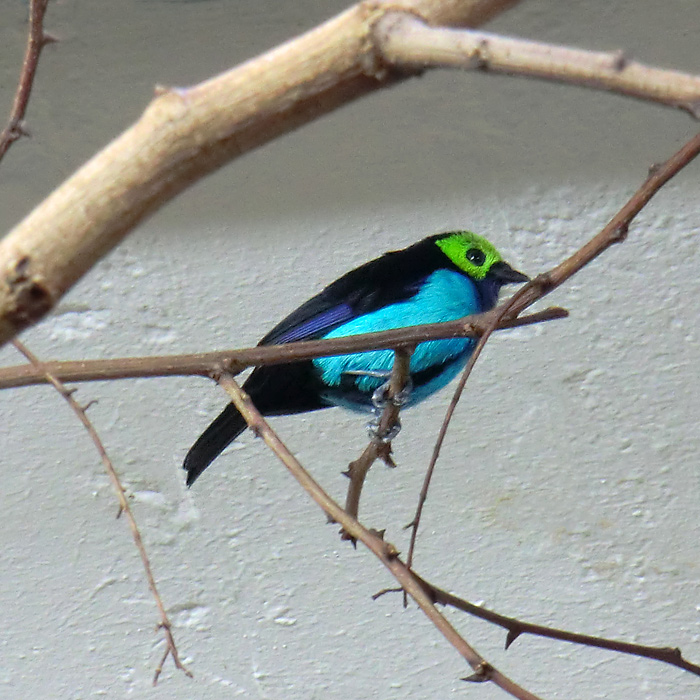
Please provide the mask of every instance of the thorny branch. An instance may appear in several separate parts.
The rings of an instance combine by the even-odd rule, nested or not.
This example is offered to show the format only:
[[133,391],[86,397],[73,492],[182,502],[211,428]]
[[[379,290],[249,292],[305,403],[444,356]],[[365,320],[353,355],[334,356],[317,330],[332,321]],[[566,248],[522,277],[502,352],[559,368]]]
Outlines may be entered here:
[[[437,611],[422,586],[427,585],[415,577],[397,556],[396,550],[375,534],[362,527],[354,518],[350,518],[334,501],[330,500],[286,449],[231,378],[222,377],[220,381],[231,392],[233,400],[249,421],[251,428],[262,436],[330,517],[340,522],[345,530],[364,542],[383,562],[447,638],[469,662],[477,673],[471,680],[491,680],[518,698],[536,698],[532,694],[516,686],[476,654]],[[480,341],[482,347],[497,322],[496,317],[516,316],[533,303],[561,284],[611,245],[624,239],[630,222],[661,186],[696,156],[700,147],[700,134],[649,177],[647,181],[608,226],[576,253],[551,271],[542,275],[517,293],[491,317],[489,324]],[[24,133],[22,122],[40,49],[51,39],[41,29],[41,22],[48,0],[31,0],[32,26],[27,52],[28,57],[33,50],[33,58],[25,59],[23,77],[8,126],[0,136],[0,159],[10,144]],[[149,582],[158,604],[169,647],[163,660],[172,652],[176,665],[186,671],[179,662],[165,611],[159,599],[146,557],[144,562]],[[498,47],[497,37],[487,36],[489,53],[474,52],[471,59],[482,63],[477,67],[493,70],[500,70],[497,53]],[[535,626],[526,627],[527,623],[510,621],[508,643],[523,633],[534,633]],[[607,69],[622,77],[626,70],[629,78],[631,64],[621,54]],[[697,100],[691,97],[676,100],[676,104],[697,115]],[[70,403],[79,407],[67,389],[54,377],[46,376]],[[584,636],[559,631],[570,640],[601,647]],[[682,659],[678,650],[660,649],[667,652],[670,660],[664,659],[662,654],[652,657],[672,663],[674,655]],[[119,485],[120,501],[125,512],[130,513],[123,491]],[[612,85],[601,85],[607,89],[617,89],[626,94],[636,94],[632,91]],[[135,522],[129,521],[138,547],[140,540]],[[682,660],[686,665],[674,664],[696,673],[697,667]],[[635,95],[672,104],[673,100],[664,100],[652,95]],[[36,374],[47,373],[47,364],[35,368]],[[105,461],[107,457],[97,437],[98,448]],[[82,419],[90,431],[89,421],[82,410]],[[265,133],[259,143],[252,139],[250,148],[264,141]],[[584,78],[571,81],[593,84]],[[420,65],[427,65],[428,61],[420,57]],[[297,123],[291,118],[289,128],[293,128]],[[139,217],[135,217],[127,223],[134,225]],[[445,432],[449,421],[449,415],[443,425]],[[602,72],[596,79],[609,77]],[[435,589],[431,589],[431,595],[439,596]],[[139,213],[145,216],[147,212],[145,207]],[[40,19],[34,23],[35,11]],[[517,72],[506,67],[504,72]],[[139,550],[144,558],[145,554],[141,546]],[[618,651],[632,652],[617,647]],[[127,227],[116,233],[123,234]],[[160,672],[159,665],[154,682]],[[173,188],[171,195],[176,193],[177,188]],[[554,78],[550,74],[541,77]],[[39,33],[33,31],[38,25]],[[102,249],[110,247],[103,243]],[[178,372],[164,372],[171,375]]]
[[227,393],[248,424],[251,430],[264,441],[332,522],[338,522],[346,533],[365,544],[394,576],[402,587],[415,601],[430,620],[476,672],[468,679],[476,682],[490,681],[520,700],[539,700],[537,696],[516,684],[481,657],[460,635],[437,609],[416,577],[400,559],[396,548],[377,533],[367,529],[355,518],[347,514],[322,488],[304,468],[280,439],[254,405],[250,398],[229,374],[223,373],[218,377],[218,382]]
[[610,247],[625,240],[631,222],[642,209],[667,182],[697,157],[700,152],[700,132],[664,163],[654,167],[645,181],[623,207],[602,230],[572,255],[551,270],[539,275],[520,289],[506,302],[494,310],[491,330],[484,332],[461,378],[440,430],[422,488],[416,515],[409,525],[412,529],[408,563],[412,565],[418,526],[437,458],[456,406],[472,368],[490,334],[500,320],[513,318],[558,287]]
[[[429,324],[342,338],[313,341],[304,341],[274,346],[257,346],[253,348],[183,355],[122,358],[56,362],[45,362],[44,366],[55,376],[63,381],[78,382],[150,377],[199,375],[209,377],[213,371],[223,369],[234,375],[247,367],[307,360],[317,357],[378,349],[388,349],[434,339],[458,337],[479,337],[492,314],[487,312],[444,323]],[[10,388],[46,383],[45,375],[27,364],[0,368],[0,390]],[[506,321],[499,325],[499,330],[566,318],[569,312],[559,307],[551,307],[542,311]]]
[[[663,185],[700,154],[700,133],[662,165],[656,168],[632,197],[603,229],[570,257],[548,272],[540,275],[517,292],[506,302],[495,309],[466,368],[442,426],[434,454],[435,461],[450,420],[468,377],[482,347],[502,319],[512,318],[560,285],[612,245],[625,239],[629,226],[635,217]],[[394,574],[405,592],[413,597],[435,623],[435,619],[429,612],[430,608],[410,589],[403,574],[408,574],[411,584],[415,582],[409,567],[399,576],[386,560],[386,548],[369,546],[376,535],[367,530],[345,512],[339,512],[339,508],[313,480],[269,427],[250,400],[232,379],[227,377],[219,380],[256,434],[262,436],[268,445],[295,476],[331,519],[341,523],[344,532],[354,539],[359,539],[375,552]],[[683,659],[679,651],[666,649],[654,656],[637,648],[636,654],[662,660],[695,673],[696,666]],[[477,673],[471,680],[494,680],[492,667],[486,662],[472,656],[473,651],[467,644],[468,654],[461,650]],[[599,639],[565,632],[569,641],[585,645],[601,646],[606,644]],[[441,631],[456,648],[462,649],[460,642],[466,643],[450,625],[449,634],[440,626]],[[516,697],[530,697],[529,692],[519,688],[511,688],[507,691]],[[521,623],[520,629],[512,625],[508,642],[512,643],[518,634],[525,631]],[[634,645],[619,644],[618,650],[632,654]],[[418,521],[414,519],[412,536],[417,532]],[[422,497],[424,502],[428,487],[426,483]],[[390,561],[399,562],[398,556],[394,556]]]
[[192,678],[192,673],[181,662],[172,632],[172,626],[160,596],[139,529],[130,507],[122,484],[100,438],[86,413],[86,409],[77,402],[73,395],[75,390],[70,390],[46,369],[45,365],[22,343],[14,338],[13,343],[17,350],[26,357],[36,370],[44,373],[47,380],[66,401],[82,423],[97,449],[117,496],[120,506],[119,516],[124,513],[129,524],[134,542],[139,552],[149,588],[157,606],[160,619],[159,627],[163,629],[166,643],[166,650],[154,673],[153,685],[156,685],[166,659],[170,654],[176,667]]
[[[700,153],[700,134],[698,134],[665,163],[654,170],[633,196],[603,229],[576,252],[550,271],[538,276],[492,312],[460,381],[442,426],[431,464],[433,469],[450,420],[468,377],[481,350],[502,319],[512,318],[560,285],[612,245],[625,239],[629,225],[640,211],[660,188]],[[366,529],[353,517],[339,508],[307,473],[256,410],[251,401],[230,376],[223,375],[218,381],[227,391],[255,434],[264,438],[266,443],[322,508],[331,520],[339,522],[350,540],[359,539],[371,549],[395,575],[403,590],[414,598],[447,638],[469,662],[477,673],[468,680],[494,680],[492,667],[485,661],[474,657],[470,646],[466,652],[461,645],[464,641],[451,626],[443,629],[424,602],[408,584],[418,581],[407,565],[399,573],[389,564],[400,562],[396,554],[387,560],[387,546],[380,537],[381,546],[372,540],[378,535]],[[509,635],[507,645],[524,632],[547,631],[546,635],[585,645],[611,647],[606,640],[521,623],[501,616],[500,622],[508,622]],[[694,673],[698,667],[686,661],[677,649],[653,648],[614,642],[616,650],[662,660]],[[443,593],[441,601],[436,590],[421,582],[433,600],[455,603],[460,600]],[[417,530],[420,510],[427,495],[428,479],[422,491],[420,508],[413,523],[413,541]],[[516,697],[531,697],[529,693],[520,688],[507,690]],[[389,545],[391,553],[396,550]]]
[[700,666],[687,661],[683,656],[680,649],[671,647],[659,647],[636,644],[589,635],[585,635],[541,625],[529,623],[516,618],[505,616],[483,607],[474,604],[435,586],[413,572],[434,602],[455,608],[504,628],[508,633],[506,639],[506,650],[519,636],[527,634],[559,640],[586,646],[596,647],[630,655],[652,659],[678,667],[700,677]]
[[0,134],[0,161],[2,159],[12,143],[28,133],[23,122],[31,93],[41,52],[47,44],[57,40],[43,30],[43,20],[49,0],[30,0],[29,13],[29,22],[30,26],[20,78],[7,125]]
[[[119,500],[119,516],[124,513],[129,524],[134,542],[140,555],[148,585],[157,607],[160,619],[159,628],[163,629],[166,649],[154,672],[153,685],[157,684],[166,660],[170,655],[176,667],[191,678],[192,674],[181,661],[172,631],[172,626],[160,596],[139,529],[130,507],[123,487],[116,471],[96,430],[87,416],[87,407],[78,403],[73,395],[75,390],[69,390],[19,339],[13,339],[14,346],[29,362],[32,369],[54,387],[66,401],[82,423],[96,447]],[[0,134],[0,161],[16,140],[29,134],[23,122],[31,93],[42,48],[57,40],[43,30],[43,20],[49,0],[30,0],[29,13],[29,30],[23,65],[8,124]]]
[[413,558],[418,530],[423,509],[432,477],[449,424],[474,366],[490,336],[502,320],[508,313],[509,307],[507,302],[495,310],[496,312],[485,328],[467,363],[456,388],[439,432],[426,473],[419,497],[418,503],[413,520],[406,527],[411,529],[411,536],[407,560],[407,566],[412,567]]

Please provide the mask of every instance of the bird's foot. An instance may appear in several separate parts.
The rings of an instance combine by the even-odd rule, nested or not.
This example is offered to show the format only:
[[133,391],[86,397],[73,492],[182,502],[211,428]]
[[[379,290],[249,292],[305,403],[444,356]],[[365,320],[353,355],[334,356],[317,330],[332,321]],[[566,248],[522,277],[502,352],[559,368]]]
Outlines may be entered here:
[[403,389],[391,397],[391,389],[389,380],[376,389],[372,395],[372,402],[374,409],[374,418],[368,423],[367,428],[370,439],[375,442],[386,444],[392,441],[399,433],[401,429],[401,425],[398,415],[393,425],[383,430],[380,429],[383,410],[388,405],[399,407],[406,405],[409,400],[413,385],[412,381],[409,377]]
[[372,396],[372,403],[377,411],[381,411],[389,402],[398,407],[403,407],[408,403],[413,387],[413,382],[409,376],[403,389],[389,399],[390,391],[390,383],[387,381],[375,390]]
[[398,418],[387,430],[380,431],[381,415],[376,415],[367,425],[367,431],[370,438],[373,442],[376,442],[386,444],[392,441],[399,433],[401,429],[401,424]]

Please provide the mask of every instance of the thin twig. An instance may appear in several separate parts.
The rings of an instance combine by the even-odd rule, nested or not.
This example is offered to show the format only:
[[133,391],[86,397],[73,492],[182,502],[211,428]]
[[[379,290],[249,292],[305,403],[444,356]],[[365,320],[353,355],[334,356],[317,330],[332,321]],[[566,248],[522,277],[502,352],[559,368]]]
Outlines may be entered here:
[[411,535],[409,549],[406,562],[408,567],[412,567],[413,558],[418,530],[423,509],[434,470],[451,420],[473,368],[490,336],[504,317],[508,315],[510,308],[510,301],[496,308],[495,313],[489,322],[470,356],[456,388],[439,431],[420,493],[417,507],[413,520],[406,527],[411,529]]
[[631,222],[661,188],[700,154],[700,132],[681,147],[674,155],[661,165],[654,166],[650,175],[629,200],[601,231],[571,256],[551,270],[539,276],[516,292],[512,299],[511,313],[516,316],[555,289],[613,245],[624,242]]
[[7,125],[0,134],[0,161],[2,159],[12,143],[28,133],[23,123],[32,89],[42,48],[56,39],[43,31],[43,20],[49,0],[30,0],[29,11],[29,32],[19,81]]
[[437,609],[422,586],[413,574],[399,558],[396,548],[376,533],[369,530],[343,510],[322,488],[304,468],[280,439],[231,375],[222,372],[217,381],[227,393],[254,433],[261,438],[290,472],[331,521],[338,522],[346,532],[365,544],[394,576],[402,587],[416,602],[421,609],[447,640],[462,656],[476,672],[469,680],[480,681],[490,681],[520,700],[538,700],[537,696],[519,686],[491,665],[472,648]]
[[450,606],[492,623],[507,630],[506,649],[520,636],[526,634],[560,640],[580,645],[605,649],[630,655],[652,659],[678,667],[700,677],[700,666],[687,661],[683,656],[680,649],[672,647],[661,647],[636,644],[589,635],[581,634],[527,622],[500,614],[486,608],[474,604],[439,588],[428,582],[413,571],[414,575],[419,579],[432,600],[436,603]]
[[421,491],[414,519],[406,526],[412,528],[411,539],[407,561],[408,565],[412,566],[418,527],[429,485],[446,431],[471,370],[490,334],[501,319],[514,317],[555,289],[613,245],[625,240],[629,226],[638,213],[664,185],[700,154],[700,132],[685,144],[667,161],[654,169],[645,181],[623,207],[598,234],[593,237],[571,256],[547,272],[540,275],[520,289],[506,302],[495,310],[487,331],[483,333],[461,378],[440,430]]
[[166,643],[166,651],[154,674],[153,684],[156,685],[164,662],[168,655],[172,656],[175,666],[191,678],[192,674],[181,662],[172,632],[172,626],[160,596],[140,532],[130,507],[122,484],[100,438],[82,406],[73,397],[74,390],[69,389],[46,369],[39,359],[18,339],[13,339],[13,343],[17,350],[39,371],[44,372],[47,380],[67,402],[78,417],[90,436],[101,458],[118,498],[121,513],[125,514],[136,546],[139,552],[149,588],[157,606],[160,619],[159,627],[163,629]]
[[[446,323],[422,325],[368,334],[325,340],[298,342],[274,346],[258,346],[247,349],[169,356],[138,357],[58,362],[45,362],[43,366],[61,381],[76,382],[152,377],[197,375],[209,377],[215,368],[222,368],[234,375],[247,367],[307,360],[317,357],[378,349],[391,349],[398,346],[410,345],[427,340],[458,337],[479,337],[488,315],[478,314]],[[27,364],[10,367],[0,368],[0,389],[26,386],[47,383],[45,375]],[[503,329],[533,324],[568,317],[566,309],[553,307],[501,324]]]

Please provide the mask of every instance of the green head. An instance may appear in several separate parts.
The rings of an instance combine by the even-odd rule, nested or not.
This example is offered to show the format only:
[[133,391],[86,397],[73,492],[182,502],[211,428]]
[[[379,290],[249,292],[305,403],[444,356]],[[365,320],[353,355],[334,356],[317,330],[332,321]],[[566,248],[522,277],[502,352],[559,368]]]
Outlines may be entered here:
[[436,245],[456,267],[477,282],[485,280],[488,276],[501,284],[529,281],[527,276],[515,270],[503,260],[501,255],[495,247],[486,239],[469,231],[455,231],[437,235],[434,239]]

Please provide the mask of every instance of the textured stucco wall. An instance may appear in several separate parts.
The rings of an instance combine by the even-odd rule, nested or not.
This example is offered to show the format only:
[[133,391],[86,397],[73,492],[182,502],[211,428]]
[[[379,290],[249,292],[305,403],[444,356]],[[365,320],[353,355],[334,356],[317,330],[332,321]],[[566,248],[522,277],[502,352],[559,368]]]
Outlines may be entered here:
[[[262,444],[246,435],[188,492],[179,466],[188,447],[226,399],[201,378],[83,385],[78,396],[100,401],[89,411],[129,489],[179,645],[196,678],[190,681],[168,667],[158,688],[149,685],[163,646],[137,554],[94,449],[76,419],[49,388],[0,392],[0,464],[3,476],[0,540],[0,698],[338,698],[504,697],[496,688],[464,685],[464,663],[413,607],[403,611],[398,597],[369,598],[392,581],[368,553],[348,547]],[[52,318],[23,337],[42,357],[73,358],[184,352],[251,345],[280,317],[352,265],[441,229],[466,226],[489,236],[519,268],[533,274],[552,265],[598,230],[641,182],[649,165],[668,156],[698,128],[687,116],[614,96],[482,75],[436,74],[364,100],[242,159],[198,186],[140,228],[69,295]],[[568,321],[498,335],[479,362],[450,433],[428,503],[416,566],[439,584],[508,614],[594,634],[680,647],[692,661],[700,661],[700,477],[698,473],[700,258],[699,171],[695,164],[652,202],[628,238],[550,298],[573,312]],[[187,84],[244,59],[342,9],[343,2],[170,2],[125,0],[99,5],[66,0],[53,6],[47,25],[65,40],[45,54],[29,118],[34,138],[16,145],[0,168],[0,230],[5,231],[59,181],[136,116],[156,83]],[[641,60],[698,72],[700,7],[696,2],[528,0],[490,28],[497,31],[597,48],[626,48]],[[502,632],[448,612],[475,647],[517,681],[546,698],[697,698],[698,679],[657,663],[526,638],[504,653]],[[399,470],[373,469],[362,507],[365,520],[406,551],[405,531],[450,391],[407,414],[396,448]],[[338,473],[365,445],[363,419],[337,410],[274,421],[282,436],[331,493],[341,497],[347,483]],[[24,34],[23,4],[12,2],[0,29],[0,115],[8,108]],[[15,352],[4,349],[1,364],[17,363]]]

